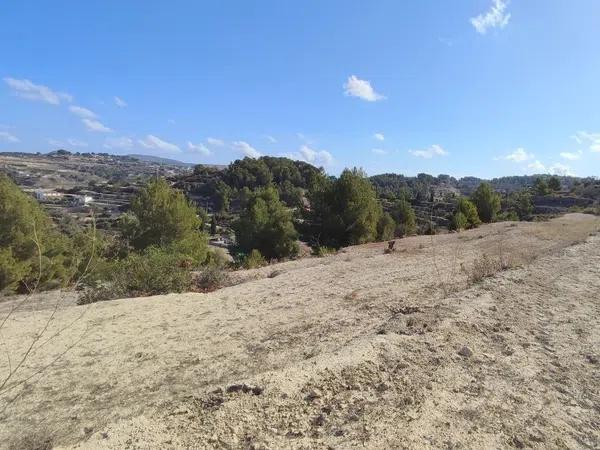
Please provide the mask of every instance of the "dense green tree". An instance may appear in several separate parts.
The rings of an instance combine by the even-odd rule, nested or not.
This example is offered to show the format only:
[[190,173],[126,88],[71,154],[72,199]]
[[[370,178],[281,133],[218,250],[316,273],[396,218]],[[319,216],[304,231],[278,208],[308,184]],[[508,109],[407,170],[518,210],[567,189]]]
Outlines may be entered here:
[[533,212],[534,207],[532,200],[532,196],[530,192],[526,190],[522,190],[511,193],[504,202],[504,209],[508,212],[514,212],[518,218],[518,220],[525,220],[529,218]]
[[556,176],[552,176],[548,181],[548,187],[551,191],[556,192],[560,191],[562,187],[561,184],[560,179]]
[[196,263],[204,262],[207,252],[207,241],[206,236],[202,231],[203,222],[197,208],[191,204],[181,192],[170,187],[166,180],[161,178],[150,181],[134,198],[131,203],[130,214],[124,216],[121,221],[121,229],[124,236],[136,250],[142,250],[152,246],[172,249],[172,250],[192,259]]
[[251,194],[239,219],[234,225],[237,243],[241,250],[248,253],[255,249],[267,259],[295,256],[298,252],[297,233],[293,225],[291,212],[281,203],[277,190],[272,185],[257,190]]
[[225,212],[229,210],[232,193],[232,189],[225,183],[221,180],[218,180],[214,188],[215,196],[215,208],[217,212]]
[[468,226],[468,221],[466,216],[460,211],[456,211],[453,216],[452,216],[450,225],[450,229],[459,231],[467,228]]
[[477,208],[478,215],[481,220],[486,223],[490,223],[494,221],[499,211],[500,211],[501,203],[500,195],[494,191],[489,183],[483,182],[479,186],[473,194],[471,200]]
[[0,291],[26,291],[35,289],[41,290],[64,286],[76,275],[80,261],[80,255],[70,239],[60,232],[47,214],[35,200],[20,190],[16,184],[4,174],[0,174]]
[[550,194],[551,191],[546,180],[542,177],[538,177],[537,179],[536,177],[533,187],[533,189],[536,194],[541,196]]
[[378,239],[380,241],[393,239],[395,237],[396,227],[396,223],[390,214],[386,212],[382,214],[377,225],[377,229]]
[[[455,214],[459,213],[463,215],[466,221],[465,226],[460,228],[474,228],[478,227],[481,223],[476,206],[469,200],[464,197],[458,198]],[[458,220],[454,220],[456,224],[461,224],[463,219],[459,218]]]
[[391,216],[397,225],[395,233],[396,235],[401,237],[413,234],[416,232],[416,216],[414,210],[409,202],[405,198],[401,198],[393,203],[391,210]]
[[377,239],[377,225],[383,212],[381,206],[378,201],[373,187],[364,173],[357,169],[345,169],[337,180],[322,179],[313,185],[309,193],[310,211],[307,218],[311,224],[316,246],[339,247],[364,243],[373,241]]
[[234,188],[239,189],[246,187],[252,190],[257,188],[266,186],[272,182],[273,176],[269,168],[263,159],[246,158],[234,161],[226,170],[224,176],[228,185]]

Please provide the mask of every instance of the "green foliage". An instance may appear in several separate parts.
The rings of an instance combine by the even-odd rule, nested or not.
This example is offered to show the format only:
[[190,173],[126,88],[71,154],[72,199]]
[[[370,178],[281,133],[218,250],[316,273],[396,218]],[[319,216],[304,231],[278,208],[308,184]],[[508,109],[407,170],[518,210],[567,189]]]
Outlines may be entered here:
[[336,253],[336,249],[328,247],[320,246],[313,248],[313,255],[319,257],[323,257],[334,254]]
[[234,188],[239,189],[246,187],[252,190],[260,187],[264,187],[272,182],[273,176],[267,165],[263,159],[244,158],[244,159],[234,161],[227,169],[225,175],[225,179],[228,185]]
[[501,204],[500,195],[493,190],[490,184],[483,182],[479,186],[473,194],[471,200],[476,206],[479,218],[486,223],[492,223],[496,218],[496,216],[500,210]]
[[217,232],[217,226],[216,217],[214,214],[211,218],[210,229],[210,234],[214,236]]
[[377,225],[377,230],[378,240],[382,241],[385,240],[389,240],[394,238],[397,224],[389,213],[383,213],[381,216]]
[[217,212],[225,212],[229,210],[232,193],[232,189],[225,183],[221,180],[218,180],[215,185],[214,189],[215,195],[215,208]]
[[526,190],[523,190],[511,193],[506,200],[503,208],[508,212],[512,212],[516,214],[518,220],[525,220],[529,218],[533,212],[534,207],[532,200],[532,196],[530,192]]
[[338,248],[343,246],[359,244],[374,241],[377,237],[377,225],[383,212],[375,194],[375,190],[363,172],[356,169],[351,170],[345,169],[337,180],[322,179],[313,184],[309,192],[309,198],[311,209],[306,217],[312,228],[312,235],[316,237],[317,244]]
[[391,216],[397,225],[395,232],[396,235],[401,237],[414,234],[416,230],[416,216],[414,210],[409,202],[404,198],[402,198],[394,202],[391,211]]
[[466,221],[465,226],[460,228],[465,228],[469,229],[478,227],[481,223],[476,206],[470,201],[466,198],[462,197],[458,199],[458,200],[455,214],[460,213],[465,217]]
[[22,192],[14,182],[5,175],[0,174],[0,291],[11,292],[20,291],[24,292],[35,287],[39,290],[44,290],[64,286],[76,275],[79,262],[77,251],[70,239],[59,231],[46,213],[35,200]]
[[181,255],[170,250],[153,246],[140,253],[133,253],[121,260],[109,261],[104,261],[95,274],[95,280],[89,282],[94,286],[81,297],[80,303],[86,303],[121,298],[145,296],[188,291],[191,287],[191,274],[189,268],[189,260],[183,259]]
[[252,269],[261,267],[267,264],[265,259],[259,250],[253,249],[243,260],[243,267],[247,269]]
[[156,179],[149,182],[132,201],[131,208],[131,213],[123,216],[120,221],[122,234],[136,250],[140,251],[152,246],[166,248],[190,257],[195,263],[201,263],[206,259],[207,245],[206,235],[202,232],[202,221],[199,216],[199,212],[185,197],[181,192],[174,189],[163,179]]
[[464,213],[460,212],[462,211],[457,211],[452,217],[451,221],[450,228],[451,229],[459,231],[467,228],[468,226],[468,220]]
[[497,216],[496,220],[500,222],[505,221],[519,221],[519,217],[515,211],[504,211],[500,213]]
[[551,191],[556,192],[560,191],[562,187],[561,184],[560,179],[556,176],[552,176],[548,181],[548,187]]
[[541,196],[550,194],[551,190],[547,182],[544,178],[540,177],[539,177],[535,179],[535,181],[533,187],[534,192],[538,195],[542,195]]
[[298,235],[292,222],[292,216],[279,199],[278,191],[274,187],[270,186],[263,189],[259,189],[250,195],[246,205],[234,227],[238,246],[242,251],[247,252],[256,249],[268,259],[295,256],[299,250],[297,241]]

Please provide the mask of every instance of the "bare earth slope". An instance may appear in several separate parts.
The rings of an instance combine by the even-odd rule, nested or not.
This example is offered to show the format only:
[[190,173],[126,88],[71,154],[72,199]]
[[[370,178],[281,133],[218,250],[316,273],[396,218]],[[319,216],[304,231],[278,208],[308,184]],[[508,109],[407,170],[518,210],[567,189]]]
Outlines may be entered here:
[[[57,445],[82,448],[424,448],[489,448],[530,446],[540,448],[599,448],[600,440],[600,242],[598,218],[574,214],[546,223],[501,223],[458,234],[398,240],[398,251],[385,256],[382,243],[355,247],[331,257],[290,262],[242,274],[249,281],[211,294],[189,294],[114,301],[83,307],[64,302],[48,330],[51,341],[41,340],[14,381],[28,379],[0,398],[0,442],[12,442],[37,431],[52,436]],[[52,310],[52,301],[37,300],[37,305],[12,316],[1,331],[14,366]],[[471,286],[466,279],[482,264],[482,255],[519,266]],[[7,373],[8,361],[0,361],[0,373]],[[2,317],[11,304],[0,304]],[[55,364],[38,372],[61,355]]]

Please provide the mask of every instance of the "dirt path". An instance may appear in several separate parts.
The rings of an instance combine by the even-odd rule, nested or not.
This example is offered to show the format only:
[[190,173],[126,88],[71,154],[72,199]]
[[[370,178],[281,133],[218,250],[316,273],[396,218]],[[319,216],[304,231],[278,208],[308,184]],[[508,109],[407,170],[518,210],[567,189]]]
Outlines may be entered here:
[[[407,448],[592,447],[599,446],[600,237],[593,237],[580,245],[599,224],[592,216],[572,215],[547,223],[496,224],[461,234],[403,239],[396,254],[383,255],[383,243],[356,247],[332,257],[278,264],[276,277],[272,267],[246,273],[247,282],[209,295],[191,294],[116,301],[82,307],[66,306],[51,327],[74,324],[50,343],[36,351],[24,374],[36,372],[76,339],[78,345],[48,369],[13,391],[19,398],[3,412],[0,441],[44,429],[56,442],[90,448],[192,447],[197,448]],[[46,317],[44,309],[15,314],[2,334],[15,356]],[[532,263],[523,268],[510,270],[466,290],[468,273],[484,253],[491,258],[510,257],[514,263]]]

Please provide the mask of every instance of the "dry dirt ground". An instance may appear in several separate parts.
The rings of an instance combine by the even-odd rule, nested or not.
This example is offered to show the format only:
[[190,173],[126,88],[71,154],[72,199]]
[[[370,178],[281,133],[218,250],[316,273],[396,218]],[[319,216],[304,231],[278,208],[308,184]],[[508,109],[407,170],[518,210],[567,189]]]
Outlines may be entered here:
[[[385,243],[348,248],[333,256],[294,261],[239,274],[240,284],[209,294],[185,294],[129,299],[76,307],[68,296],[18,372],[3,389],[0,399],[0,446],[17,448],[48,441],[61,448],[218,448],[222,449],[477,448],[600,448],[600,241],[598,217],[573,214],[544,223],[499,223],[458,234],[413,237],[397,241],[395,253],[384,254]],[[16,366],[62,296],[55,294],[31,299],[2,326],[1,379]],[[469,276],[481,272],[482,266],[501,260],[509,268],[479,282],[469,282]],[[19,299],[0,303],[1,318]]]

